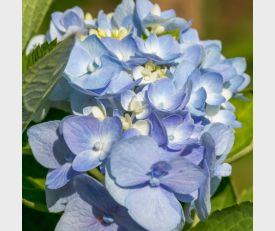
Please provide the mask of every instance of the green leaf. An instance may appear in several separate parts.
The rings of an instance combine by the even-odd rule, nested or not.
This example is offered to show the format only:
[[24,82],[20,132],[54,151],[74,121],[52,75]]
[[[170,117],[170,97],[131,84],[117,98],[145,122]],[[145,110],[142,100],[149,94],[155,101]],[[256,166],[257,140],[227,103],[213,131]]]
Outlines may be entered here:
[[22,41],[22,45],[23,51],[31,37],[37,34],[38,30],[39,30],[45,16],[52,3],[55,0],[23,0],[22,10],[23,12],[23,28]]
[[47,99],[47,97],[55,85],[62,76],[64,70],[68,60],[70,52],[73,46],[75,41],[74,35],[68,38],[62,42],[51,51],[29,68],[29,69],[23,76],[23,82],[22,86],[23,100],[22,99],[23,104],[22,109],[23,113],[23,132],[32,119],[33,116],[41,106],[43,102]]
[[253,207],[252,203],[248,202],[245,202],[238,205],[235,205],[231,207],[224,209],[223,210],[214,212],[205,222],[200,222],[193,228],[189,229],[189,231],[244,231],[252,231],[253,223],[252,215],[253,211]]
[[[232,186],[237,199],[237,201],[242,201],[243,194],[248,190],[252,190],[253,182],[253,155],[251,151],[249,154],[244,157],[233,163],[232,164],[232,175],[230,176],[231,184]],[[252,196],[250,199],[252,200]]]
[[214,195],[211,200],[211,211],[212,213],[217,210],[221,210],[225,208],[229,207],[235,204],[236,202],[236,198],[231,184],[229,178],[223,178],[221,183],[217,191]]
[[24,205],[22,207],[22,215],[23,213],[22,220],[22,230],[25,231],[38,231],[36,230],[43,231],[50,231],[54,230],[57,223],[60,218],[61,214],[47,213],[38,211],[30,208]]
[[57,46],[57,40],[53,40],[52,42],[48,43],[47,41],[41,45],[39,45],[28,55],[25,54],[25,52],[23,52],[22,59],[22,70],[23,74],[27,71],[29,67],[30,67],[35,63],[41,58],[45,56],[48,53],[55,47]]
[[[251,145],[253,137],[253,95],[251,92],[247,92],[244,96],[248,98],[249,100],[250,101],[246,101],[238,99],[232,99],[232,101],[231,101],[236,108],[236,116],[238,120],[242,123],[242,128],[240,128],[236,129],[235,138],[235,143],[233,147],[229,156],[230,157],[231,157],[242,151],[244,149]],[[252,151],[250,150],[249,149],[248,153]]]
[[22,184],[22,203],[26,206],[41,212],[48,212],[47,205],[46,207],[45,192],[45,177],[47,173],[47,170],[38,164],[32,155],[24,155],[22,165],[23,165]]

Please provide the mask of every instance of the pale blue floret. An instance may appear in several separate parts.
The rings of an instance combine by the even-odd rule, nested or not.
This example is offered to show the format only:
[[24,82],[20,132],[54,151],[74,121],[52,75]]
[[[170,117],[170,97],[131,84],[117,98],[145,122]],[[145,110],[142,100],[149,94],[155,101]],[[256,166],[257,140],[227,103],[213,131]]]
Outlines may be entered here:
[[161,10],[158,4],[154,4],[152,3],[148,0],[137,0],[136,3],[135,20],[135,24],[137,29],[138,35],[140,35],[144,32],[147,36],[151,32],[158,34],[160,34],[169,31],[180,30],[186,27],[188,27],[189,24],[184,19],[177,17],[176,18],[176,14],[174,10],[170,10],[162,11]]
[[154,34],[150,34],[150,35],[145,41],[142,39],[138,37],[135,39],[137,44],[138,50],[138,56],[152,61],[157,64],[169,64],[175,61],[181,54],[180,47],[177,41],[170,35],[165,35],[158,37]]
[[74,47],[70,56],[70,58],[66,67],[65,72],[66,77],[72,85],[87,94],[97,96],[105,96],[118,94],[126,90],[131,88],[137,84],[129,75],[129,74],[122,70],[122,64],[112,58],[111,59],[111,54],[106,47],[95,35],[91,35],[82,42],[77,43]]
[[142,227],[135,222],[129,215],[126,208],[123,207],[116,202],[114,200],[107,191],[102,184],[98,182],[94,179],[86,175],[82,175],[75,178],[75,187],[77,194],[67,205],[65,210],[55,229],[57,231],[91,230],[112,231],[122,230],[145,231]]
[[[107,181],[113,180],[115,182],[106,182],[110,187],[108,189],[111,195],[125,206],[128,210],[130,215],[141,225],[148,230],[152,231],[157,230],[171,230],[179,228],[184,221],[183,213],[180,205],[177,201],[174,193],[181,194],[188,194],[199,188],[206,178],[201,169],[183,157],[179,156],[174,156],[170,153],[167,153],[158,147],[156,142],[152,138],[144,136],[138,136],[120,141],[113,149],[107,169],[109,173],[110,177]],[[142,212],[145,208],[150,215],[150,219]],[[122,192],[118,195],[118,189]],[[155,222],[157,218],[158,222]]]
[[59,40],[60,41],[69,34],[74,32],[87,33],[87,30],[85,29],[84,18],[84,14],[81,8],[77,6],[74,7],[65,11],[64,13],[60,12],[54,12],[51,16],[50,28],[47,34],[47,40],[51,41],[55,39]]
[[167,143],[168,148],[172,149],[173,150],[182,150],[189,138],[190,140],[192,136],[195,131],[195,126],[192,119],[189,117],[188,113],[183,113],[181,114],[173,114],[166,117],[162,119],[162,123],[163,123],[167,133],[168,139],[168,145]]
[[32,126],[27,132],[29,140],[30,145],[35,158],[39,163],[50,170],[48,174],[47,173],[46,184],[47,188],[52,189],[56,189],[61,188],[65,185],[76,175],[81,173],[72,169],[72,162],[75,156],[69,149],[64,141],[62,127],[62,121],[51,121]]
[[63,130],[64,138],[67,144],[70,149],[76,156],[72,163],[72,168],[77,171],[84,172],[92,169],[101,165],[110,153],[112,146],[120,137],[122,133],[122,126],[120,121],[117,117],[107,118],[101,121],[93,117],[87,116],[76,116],[67,118],[63,123]]
[[135,29],[133,20],[134,16],[134,10],[135,4],[133,0],[123,0],[121,4],[118,5],[111,16],[105,14],[103,10],[99,11],[97,19],[84,20],[88,28],[99,29],[103,30],[108,35],[106,36],[111,37],[112,31],[117,30],[121,28],[128,29],[126,30],[131,31]]
[[233,129],[229,127],[219,123],[214,123],[207,128],[205,133],[202,135],[201,140],[202,145],[205,147],[205,155],[203,165],[204,170],[208,173],[207,181],[200,187],[198,198],[195,202],[196,211],[201,220],[205,220],[211,212],[211,204],[210,199],[216,190],[220,182],[221,178],[231,175],[231,167],[228,163],[223,163],[232,147],[234,143],[234,133]]
[[151,109],[148,104],[146,98],[146,91],[144,90],[136,94],[134,91],[128,90],[121,94],[121,104],[124,110],[126,111],[135,113],[135,117],[138,119],[144,119],[148,117],[151,111]]
[[170,78],[164,78],[154,83],[149,85],[148,90],[148,100],[149,102],[155,110],[163,112],[172,112],[183,109],[185,107],[189,100],[192,89],[192,86],[188,80],[183,87],[179,89],[177,89],[173,82]]

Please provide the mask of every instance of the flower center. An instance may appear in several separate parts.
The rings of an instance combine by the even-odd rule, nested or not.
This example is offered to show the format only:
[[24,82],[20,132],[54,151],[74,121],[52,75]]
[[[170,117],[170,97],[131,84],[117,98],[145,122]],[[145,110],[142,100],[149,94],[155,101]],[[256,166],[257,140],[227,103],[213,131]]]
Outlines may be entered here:
[[109,215],[104,215],[102,218],[104,224],[109,225],[113,223],[114,221],[113,217]]
[[159,79],[166,77],[166,73],[167,69],[166,67],[164,68],[160,66],[158,66],[151,62],[149,62],[145,64],[144,68],[141,72],[141,73],[143,77],[146,82],[154,82]]
[[95,59],[90,62],[87,68],[88,71],[92,73],[98,68],[101,66],[101,62],[100,58],[96,57]]
[[90,35],[95,35],[99,38],[110,37],[120,40],[121,40],[127,36],[130,32],[129,30],[124,27],[120,27],[119,29],[105,30],[100,28],[96,29],[91,29],[89,32]]
[[103,144],[99,141],[98,141],[94,143],[93,150],[95,151],[99,151],[103,149]]
[[173,136],[175,135],[168,135],[168,139],[169,141],[173,141],[175,137]]
[[151,166],[151,172],[148,174],[152,177],[151,178],[149,182],[152,187],[158,187],[160,184],[160,180],[158,179],[168,174],[171,169],[171,165],[165,161],[159,161]]

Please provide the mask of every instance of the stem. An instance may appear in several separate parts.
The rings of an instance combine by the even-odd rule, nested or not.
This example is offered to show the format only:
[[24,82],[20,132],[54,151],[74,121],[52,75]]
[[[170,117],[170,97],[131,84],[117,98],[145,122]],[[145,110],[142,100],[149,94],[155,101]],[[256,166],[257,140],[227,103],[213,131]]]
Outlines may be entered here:
[[32,155],[32,152],[30,148],[28,147],[23,147],[22,150],[22,154],[25,155]]
[[95,178],[101,182],[103,183],[104,182],[104,178],[105,178],[103,174],[96,168],[95,169],[88,171],[88,174]]
[[253,149],[253,140],[250,144],[234,155],[226,160],[226,162],[231,164],[248,155]]
[[46,206],[41,203],[36,203],[26,200],[28,199],[22,198],[22,203],[28,207],[34,209],[38,211],[47,213],[49,212]]

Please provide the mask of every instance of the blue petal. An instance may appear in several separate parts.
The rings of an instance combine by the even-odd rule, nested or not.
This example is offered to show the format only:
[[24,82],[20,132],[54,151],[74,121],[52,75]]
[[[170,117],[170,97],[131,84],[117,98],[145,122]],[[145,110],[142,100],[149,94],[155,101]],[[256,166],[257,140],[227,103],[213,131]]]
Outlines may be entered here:
[[122,93],[127,90],[132,88],[140,82],[138,81],[134,81],[128,73],[124,71],[121,71],[120,73],[114,76],[107,89],[106,90],[105,94],[110,95],[118,94]]
[[206,133],[203,133],[200,139],[201,144],[204,146],[205,150],[204,157],[204,162],[206,162],[202,164],[207,165],[207,171],[212,172],[214,168],[216,163],[215,143],[215,142],[212,137],[209,133],[205,132]]
[[70,9],[72,11],[76,13],[80,19],[83,19],[84,18],[84,14],[82,9],[78,6],[74,6],[74,7]]
[[[210,199],[211,195],[210,192],[210,177],[207,178],[207,179],[200,188],[199,191],[198,199],[195,202],[195,209],[197,214],[201,221],[202,220],[206,220],[211,211],[211,203]],[[206,164],[205,165],[206,167]]]
[[167,175],[166,175],[161,178],[161,184],[165,185],[166,186],[172,191],[176,193],[183,194],[188,194],[193,192],[199,188],[205,180],[206,176],[201,168],[195,165],[191,162],[187,160],[183,157],[177,157],[168,164],[170,164],[172,168]]
[[82,199],[91,205],[103,210],[107,213],[108,212],[112,213],[111,212],[112,209],[117,206],[117,204],[112,198],[102,184],[97,181],[91,177],[83,174],[84,175],[80,175],[75,178],[75,189]]
[[224,82],[228,81],[234,77],[236,75],[237,75],[235,68],[232,65],[228,60],[226,60],[222,62],[215,65],[210,68],[211,70],[217,72],[222,75],[223,79]]
[[221,94],[211,93],[206,95],[208,96],[207,97],[206,102],[207,104],[215,106],[220,105],[226,101],[226,99]]
[[151,124],[150,136],[154,138],[154,139],[158,144],[159,146],[166,145],[168,141],[167,134],[163,124],[161,122],[158,117],[155,113],[151,113],[148,119]]
[[133,24],[133,19],[132,19],[134,12],[135,8],[135,4],[133,0],[123,0],[122,3],[117,6],[114,12],[114,14],[112,18],[112,22],[118,27],[122,27],[122,26],[126,28]]
[[98,26],[100,29],[107,30],[111,30],[112,28],[110,20],[108,19],[106,14],[105,14],[103,10],[100,10],[98,14],[98,16],[97,20]]
[[91,35],[87,37],[81,44],[89,53],[90,55],[93,59],[97,57],[99,57],[103,55],[108,55],[108,51],[107,49],[99,38],[95,35]]
[[72,110],[75,115],[83,115],[83,109],[88,106],[97,106],[97,103],[94,97],[91,96],[83,93],[77,90],[73,89],[70,95],[70,99],[71,107]]
[[72,177],[76,175],[77,173],[71,167],[71,163],[66,163],[61,166],[53,170],[49,171],[46,178],[46,184],[49,189],[57,189],[62,187],[72,179]]
[[[146,231],[138,225],[128,214],[127,209],[117,204],[104,187],[104,186],[92,178],[86,175],[81,175],[76,178],[75,185],[76,190],[80,196],[80,198],[96,209],[104,212],[104,214],[110,214],[113,218],[115,223],[119,225],[119,228],[114,230],[121,230]],[[105,230],[111,226],[105,226]]]
[[63,23],[62,25],[62,21],[63,13],[59,12],[55,12],[51,14],[51,18],[52,22],[56,29],[60,31],[61,32],[65,32],[65,29]]
[[111,154],[110,165],[110,174],[114,177],[117,184],[124,187],[138,185],[143,183],[149,180],[149,176],[146,175],[150,170],[151,165],[160,160],[162,156],[159,152],[159,149],[156,143],[152,138],[144,136],[138,136],[123,140],[118,143],[114,146]]
[[220,110],[215,116],[212,120],[212,122],[219,122],[229,126],[231,126],[235,123],[236,119],[234,112],[227,110]]
[[190,104],[195,108],[200,110],[201,109],[202,109],[205,103],[207,96],[205,89],[202,87],[203,88],[199,88],[198,90],[191,94],[190,101],[189,99],[189,104]]
[[195,200],[196,198],[197,200],[198,194],[198,190],[195,191],[189,194],[175,194],[176,198],[180,201],[185,203],[189,203]]
[[183,33],[181,33],[180,40],[181,43],[199,43],[199,38],[198,31],[192,28],[189,29]]
[[195,164],[195,165],[199,165],[203,159],[204,155],[204,147],[200,145],[196,142],[193,141],[188,144],[189,143],[187,143],[183,150],[181,154],[183,156],[188,160]]
[[129,107],[132,100],[134,96],[135,96],[137,95],[133,92],[135,91],[128,90],[124,92],[121,96],[121,104],[124,110],[129,111],[130,111],[130,108]]
[[147,230],[154,231],[181,230],[184,222],[183,212],[180,203],[178,202],[173,194],[160,188],[152,188],[148,186],[143,188],[134,190],[128,194],[126,201],[126,206],[128,209],[130,215],[133,219]]
[[144,19],[149,13],[153,6],[153,4],[148,0],[137,0],[136,3],[136,11],[138,16],[140,20]]
[[77,77],[87,73],[88,69],[88,66],[91,60],[91,57],[87,50],[83,47],[80,44],[76,43],[70,55],[70,57],[64,72],[67,75],[70,77]]
[[115,143],[115,141],[119,140],[122,134],[122,125],[121,120],[117,117],[107,117],[101,124],[100,128],[100,132],[101,142],[104,143],[104,152],[105,152],[109,153],[113,144]]
[[246,69],[247,65],[246,63],[246,59],[244,58],[239,57],[237,58],[229,59],[237,72],[238,76],[239,75],[243,74]]
[[47,168],[51,168],[52,169],[57,168],[62,165],[65,161],[65,156],[69,151],[65,144],[61,139],[58,130],[60,125],[60,121],[51,121],[32,126],[27,132],[30,146],[32,150],[34,156],[37,161],[42,165]]
[[68,118],[64,120],[63,125],[63,132],[64,138],[68,146],[71,150],[73,153],[78,154],[82,153],[83,151],[92,150],[95,142],[99,141],[100,139],[99,131],[100,125],[100,121],[93,117],[87,116],[74,116]]
[[227,163],[223,163],[223,164],[217,166],[215,170],[214,175],[218,177],[226,177],[230,176],[232,171],[232,167],[231,165]]
[[250,81],[250,76],[246,74],[243,74],[242,77],[243,77],[243,81],[241,85],[240,84],[238,88],[237,91],[241,91],[249,85]]
[[102,38],[102,40],[104,44],[110,52],[111,53],[120,61],[123,62],[130,60],[130,57],[134,56],[137,48],[136,45],[135,40],[133,39],[131,34],[122,39],[123,40],[119,40],[112,38],[108,37]]
[[66,29],[67,29],[71,26],[77,26],[81,28],[85,25],[84,24],[83,19],[79,18],[79,17],[74,11],[68,10],[64,12],[63,17],[63,24]]
[[234,143],[234,130],[231,128],[223,124],[219,123],[213,123],[207,131],[212,137],[215,143],[215,151],[217,156],[227,155],[230,151]]
[[[187,21],[182,18],[176,17],[174,17],[167,20],[167,21],[163,23],[164,28],[165,26],[165,31],[173,31],[178,29],[180,30],[187,26]],[[163,16],[163,12],[164,13],[163,11],[161,16]]]
[[194,71],[195,67],[190,62],[186,61],[182,61],[177,67],[173,75],[173,80],[177,89],[179,89],[183,88],[183,87],[187,81],[188,78],[193,71]]
[[112,70],[112,68],[110,68],[104,67],[106,68],[101,68],[97,70],[91,74],[87,74],[77,79],[79,80],[75,81],[73,82],[85,89],[91,90],[95,90],[105,88],[109,84],[113,77],[116,73],[116,70]]
[[102,153],[98,151],[88,150],[80,153],[76,156],[72,164],[72,166],[75,171],[81,172],[85,172],[93,169],[98,166],[102,163],[100,160],[100,156]]
[[196,68],[201,63],[203,56],[203,49],[201,45],[192,45],[194,46],[189,46],[183,50],[183,54],[180,58],[180,59],[188,61],[194,65]]
[[216,93],[221,92],[221,91],[223,87],[223,79],[221,75],[217,73],[211,72],[205,72],[200,78],[200,83],[205,89],[207,93]]
[[98,221],[97,217],[95,216],[99,215],[103,216],[102,212],[96,208],[95,208],[85,201],[83,200],[79,197],[75,197],[67,206],[64,213],[58,223],[55,229],[57,231],[74,231],[79,230],[77,231],[94,230],[100,230],[113,231],[118,230],[118,226],[115,222],[109,225],[111,226],[105,227],[105,225]]
[[127,129],[124,133],[123,132],[122,139],[126,139],[137,136],[141,136],[141,134],[138,130],[134,128],[129,128],[131,129]]
[[171,79],[165,78],[164,78],[150,85],[148,91],[148,98],[153,107],[160,111],[172,111],[176,109],[181,105],[183,98],[183,94],[178,93]]
[[208,68],[216,64],[220,61],[221,54],[220,53],[221,49],[218,45],[214,44],[211,44],[205,48],[205,56],[202,65],[203,68]]
[[123,206],[125,206],[125,200],[128,194],[132,189],[127,188],[123,188],[116,184],[114,179],[109,172],[110,170],[108,165],[110,164],[108,162],[107,165],[105,173],[105,181],[104,183],[106,188],[114,200],[118,203]]
[[73,183],[74,180],[72,180],[62,187],[57,189],[50,189],[46,187],[46,200],[47,206],[50,212],[55,213],[63,212],[68,202],[72,200],[76,195]]

